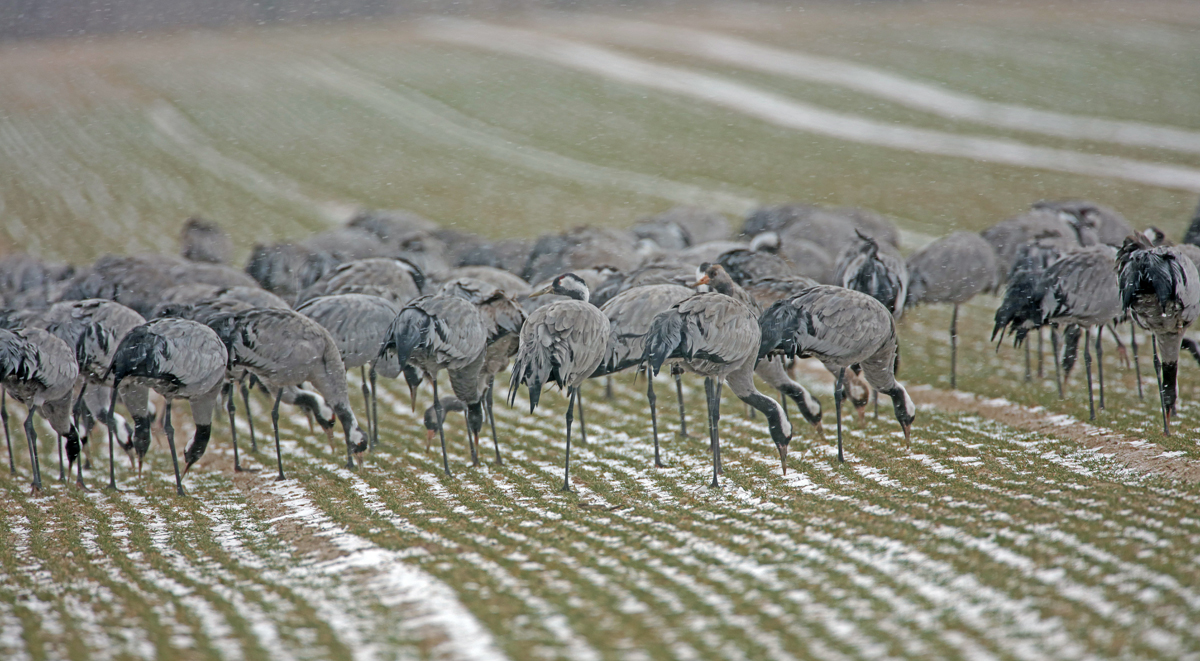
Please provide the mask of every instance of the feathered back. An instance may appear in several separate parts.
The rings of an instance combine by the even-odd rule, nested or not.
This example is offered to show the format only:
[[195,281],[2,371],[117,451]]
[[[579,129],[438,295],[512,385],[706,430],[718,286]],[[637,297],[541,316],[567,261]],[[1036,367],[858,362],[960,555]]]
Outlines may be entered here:
[[1050,265],[1045,273],[1046,292],[1042,300],[1042,323],[1076,323],[1086,326],[1107,322],[1121,315],[1121,305],[1116,274],[1114,270],[1115,250],[1110,246],[1096,245],[1068,253]]
[[868,294],[885,305],[897,319],[902,314],[907,296],[908,274],[906,263],[895,250],[882,251],[874,238],[857,231],[859,243],[849,247],[839,256],[835,283],[849,289]]
[[1147,239],[1139,234],[1127,238],[1117,256],[1116,264],[1122,310],[1131,310],[1144,325],[1151,317],[1179,317],[1172,322],[1186,327],[1195,321],[1200,301],[1200,289],[1196,266],[1174,246],[1151,247]]
[[658,374],[663,364],[667,359],[686,357],[690,352],[690,346],[683,334],[684,320],[677,304],[670,309],[656,316],[653,321],[650,329],[646,335],[643,361],[648,362],[654,375]]
[[538,308],[529,315],[520,333],[520,345],[513,364],[508,401],[512,406],[519,385],[523,383],[528,387],[532,412],[538,403],[542,387],[548,383],[556,383],[560,388],[577,386],[594,373],[603,358],[609,339],[609,321],[599,309],[587,302],[567,298]]

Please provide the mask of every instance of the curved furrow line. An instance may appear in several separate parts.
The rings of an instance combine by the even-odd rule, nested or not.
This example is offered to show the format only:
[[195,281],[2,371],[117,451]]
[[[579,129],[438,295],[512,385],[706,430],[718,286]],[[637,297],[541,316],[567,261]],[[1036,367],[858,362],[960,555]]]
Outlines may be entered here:
[[[406,617],[397,624],[404,628],[414,627],[417,633],[430,627],[446,632],[442,644],[451,656],[471,658],[503,658],[491,636],[470,614],[450,589],[432,576],[406,562],[406,554],[379,546],[337,523],[319,501],[337,502],[340,517],[366,507],[353,500],[339,499],[340,494],[328,489],[314,494],[293,479],[261,488],[281,498],[291,513],[280,518],[292,519],[312,529],[318,536],[326,538],[344,554],[340,558],[316,565],[320,573],[339,576],[348,571],[372,573],[374,578],[365,582],[372,591],[372,598],[393,609],[406,612]],[[323,455],[324,440],[293,433],[306,424],[304,418],[292,417],[280,429],[285,455],[292,461],[300,461],[310,473],[332,475],[335,470],[326,458],[310,451],[310,443]],[[354,651],[373,647],[365,619],[355,638],[347,638],[347,642]],[[337,619],[346,620],[348,616],[342,612]],[[378,633],[394,635],[395,631]]]
[[[554,640],[571,657],[598,658],[600,653],[572,630],[566,617],[545,599],[539,596],[497,560],[477,551],[458,553],[455,558],[466,562],[487,578],[497,591],[506,594],[523,605],[525,610],[536,615],[536,623],[530,624],[543,628],[550,640]],[[355,493],[361,493],[364,488],[377,489],[387,483],[384,479],[371,474],[371,470],[360,470],[358,474],[342,469],[333,469],[325,455],[325,449],[321,441],[293,439],[296,444],[291,455],[303,460],[309,470],[338,478],[353,485]],[[455,539],[454,531],[449,527],[440,533],[421,528],[409,520],[403,525],[392,526],[395,531],[450,549],[475,546]],[[390,519],[365,503],[338,501],[348,512],[362,507],[372,520],[390,524]],[[439,486],[433,472],[440,464],[430,461],[430,465],[417,476],[417,480]],[[448,507],[446,493],[435,497],[435,506]],[[446,518],[435,510],[432,523],[444,523]],[[456,507],[455,515],[462,516],[463,512]]]

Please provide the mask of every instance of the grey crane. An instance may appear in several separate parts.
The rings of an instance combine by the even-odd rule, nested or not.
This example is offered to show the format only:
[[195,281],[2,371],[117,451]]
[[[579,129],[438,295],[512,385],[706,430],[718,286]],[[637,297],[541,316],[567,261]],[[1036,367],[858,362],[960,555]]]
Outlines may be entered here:
[[425,285],[425,275],[417,266],[407,260],[390,258],[371,258],[348,262],[338,266],[299,294],[296,301],[297,306],[317,296],[354,293],[374,295],[387,299],[399,306],[403,306],[420,295]]
[[534,290],[530,284],[511,272],[492,267],[475,265],[477,266],[465,266],[452,269],[446,273],[447,281],[459,278],[470,278],[483,281],[502,291],[506,294],[518,299],[526,296]]
[[996,279],[996,255],[991,245],[978,234],[966,231],[959,231],[935,241],[910,256],[907,261],[909,281],[905,306],[910,307],[923,303],[951,303],[953,307],[950,329],[951,351],[950,386],[956,389],[957,323],[959,306],[977,294],[993,287]]
[[181,255],[187,260],[220,264],[225,264],[229,263],[233,248],[231,239],[227,233],[223,231],[217,223],[198,217],[191,217],[185,221],[180,235]]
[[[716,488],[720,486],[718,479],[721,469],[719,436],[720,400],[723,384],[727,381],[737,397],[764,414],[784,472],[792,428],[780,404],[773,399],[758,392],[753,381],[754,370],[758,357],[758,343],[761,338],[758,317],[753,307],[747,302],[716,291],[697,293],[656,316],[648,333],[643,359],[656,376],[665,360],[677,359],[690,371],[705,377],[710,443],[713,459],[713,479],[710,486]],[[711,265],[705,272],[725,277],[723,266]]]
[[750,242],[749,250],[753,252],[774,254],[784,260],[790,267],[789,271],[779,270],[776,274],[793,273],[808,277],[823,283],[831,282],[835,274],[835,254],[831,255],[827,248],[812,241],[794,235],[784,239],[778,232],[770,231],[756,235]]
[[908,280],[907,264],[896,249],[887,243],[881,244],[872,237],[856,230],[858,242],[849,246],[838,256],[834,284],[865,293],[880,301],[892,314],[897,321],[901,318],[907,296]]
[[[285,480],[278,428],[279,408],[288,386],[296,386],[308,382],[322,395],[342,425],[346,440],[347,468],[355,468],[354,455],[366,451],[368,443],[359,427],[349,404],[346,370],[337,345],[330,333],[317,322],[294,310],[254,308],[218,316],[210,322],[228,349],[230,370],[243,368],[258,378],[269,391],[276,395],[271,413],[278,465],[278,480]],[[188,456],[188,466],[200,458]]]
[[1109,207],[1085,200],[1065,200],[1063,201],[1040,201],[1033,204],[1032,209],[1046,209],[1071,215],[1083,221],[1083,224],[1075,222],[1077,234],[1095,232],[1095,240],[1100,243],[1119,247],[1127,236],[1134,233],[1133,228],[1119,212]]
[[[204,452],[211,435],[212,416],[224,382],[228,357],[226,346],[214,331],[206,325],[186,319],[158,318],[132,329],[127,333],[113,354],[111,373],[114,385],[110,409],[115,406],[116,398],[122,384],[126,382],[154,389],[165,398],[164,427],[172,457],[178,495],[185,496],[174,439],[174,429],[171,421],[172,401],[177,398],[188,399],[196,428],[193,440],[183,452],[189,466]],[[139,473],[151,439],[147,436],[134,438],[133,448],[138,460]],[[112,430],[110,426],[110,446],[112,442]],[[109,486],[115,488],[115,480]]]
[[731,226],[728,218],[719,212],[692,206],[677,206],[654,216],[644,219],[643,223],[668,224],[673,224],[681,228],[688,238],[688,245],[698,245],[702,243],[728,239],[731,233]]
[[534,292],[531,296],[554,294],[565,298],[538,308],[527,317],[520,334],[520,345],[513,366],[508,397],[509,406],[513,405],[519,386],[524,383],[528,389],[531,414],[539,404],[542,386],[552,382],[567,391],[568,403],[566,414],[566,452],[563,491],[571,491],[569,474],[570,456],[570,434],[574,409],[580,385],[595,372],[604,356],[609,337],[609,320],[598,308],[589,302],[590,291],[583,279],[573,273],[567,273],[557,277],[548,285]]
[[[362,376],[362,387],[367,413],[366,417],[371,448],[378,442],[378,428],[376,394],[376,383],[378,375],[393,379],[400,375],[401,368],[394,358],[380,360],[379,350],[390,326],[400,310],[394,303],[380,297],[362,294],[344,294],[314,298],[299,307],[296,311],[315,320],[329,332],[337,345],[347,370],[359,368]],[[370,368],[369,389],[366,368],[369,364]]]
[[[106,427],[113,430],[110,440],[116,437],[119,444],[127,451],[133,447],[120,438],[124,430],[124,423],[109,405],[114,380],[111,369],[114,354],[121,341],[132,329],[145,323],[145,319],[135,311],[119,303],[102,299],[87,299],[80,301],[66,301],[55,304],[42,315],[42,323],[45,329],[61,339],[74,350],[80,373],[77,389],[80,394],[95,391],[100,407],[92,411]],[[119,397],[134,418],[134,440],[149,447],[152,417],[150,411],[147,386],[127,381]],[[115,488],[114,448],[109,445],[110,487]],[[68,463],[73,463],[76,456],[68,442]]]
[[[994,316],[995,323],[991,337],[994,342],[998,336],[1011,335],[1014,339],[1014,346],[1025,345],[1025,363],[1026,381],[1031,380],[1029,345],[1024,341],[1030,330],[1038,333],[1038,373],[1040,379],[1042,372],[1042,315],[1041,306],[1047,287],[1045,273],[1049,266],[1065,252],[1073,248],[1074,242],[1068,243],[1056,234],[1044,234],[1020,246],[1005,280],[1007,284],[1001,302]],[[1056,379],[1061,397],[1062,385],[1057,358],[1055,362]],[[1052,328],[1052,333],[1058,332]]]
[[1200,277],[1194,264],[1177,248],[1170,246],[1151,247],[1143,236],[1128,237],[1116,258],[1121,308],[1129,312],[1138,324],[1152,333],[1154,338],[1156,374],[1160,374],[1160,405],[1162,410],[1165,434],[1170,434],[1170,418],[1176,409],[1178,356],[1184,332],[1200,316]]
[[[695,294],[694,290],[676,284],[657,284],[631,288],[615,296],[602,305],[600,309],[609,321],[609,336],[603,359],[591,377],[613,374],[642,364],[647,335],[656,316]],[[654,448],[654,467],[664,467],[660,455],[655,394],[652,379],[648,378],[647,392],[651,413]],[[687,437],[681,377],[682,372],[672,364],[672,374],[675,379],[680,419],[680,437]]]
[[[39,328],[26,328],[14,331],[0,329],[0,381],[6,391],[28,408],[28,414],[24,426],[30,453],[33,491],[41,492],[42,484],[33,419],[39,409],[58,435],[68,437],[68,448],[73,444],[78,452],[79,439],[71,415],[75,387],[79,372],[73,351],[59,338]],[[59,444],[61,465],[61,439]]]
[[790,357],[816,357],[838,378],[834,392],[838,434],[838,461],[844,461],[842,444],[841,403],[847,368],[856,364],[860,365],[866,380],[872,388],[891,397],[896,417],[904,432],[906,447],[909,443],[911,425],[917,409],[905,389],[895,381],[894,368],[898,345],[894,318],[889,310],[873,297],[863,293],[839,287],[822,285],[776,303],[762,315],[762,339],[758,356],[765,356],[777,350]]
[[1104,325],[1113,321],[1122,314],[1115,264],[1116,250],[1108,245],[1096,245],[1068,253],[1052,263],[1045,272],[1046,290],[1041,302],[1042,324],[1074,325],[1084,329],[1084,353],[1089,397],[1090,419],[1095,420],[1095,408],[1091,372],[1090,331],[1093,326],[1097,327],[1096,347],[1100,390],[1100,408],[1104,409],[1103,370],[1101,337]]
[[343,261],[328,253],[310,249],[302,245],[287,243],[270,245],[255,244],[245,269],[246,273],[265,289],[287,300],[293,300],[299,292],[311,286]]
[[[763,304],[768,300],[786,283],[794,288],[797,293],[815,285],[811,279],[800,276],[786,276],[761,280],[752,280],[751,283],[773,282],[774,288],[769,291],[761,286],[748,290],[739,285],[721,265],[705,264],[695,286],[707,285],[713,290],[731,297],[747,305],[757,315],[761,315]],[[771,357],[766,360],[760,360],[755,368],[755,374],[781,393],[781,405],[787,418],[786,398],[790,397],[797,405],[803,417],[821,433],[821,405],[803,386],[789,378],[780,357]],[[865,393],[860,400],[856,400],[856,405],[865,406],[866,398]],[[753,292],[765,293],[766,298],[759,300]]]
[[420,297],[412,301],[397,314],[387,331],[379,351],[380,358],[395,358],[400,366],[410,366],[420,370],[431,382],[445,475],[451,475],[444,435],[445,414],[438,396],[437,375],[444,368],[448,373],[453,393],[467,406],[467,420],[472,456],[478,458],[475,449],[482,420],[480,376],[484,365],[488,334],[483,318],[477,307],[467,300],[450,294],[439,293]]
[[[480,387],[485,389],[483,401],[494,443],[497,465],[502,464],[494,418],[494,376],[506,368],[519,347],[520,331],[526,319],[523,309],[513,296],[481,280],[463,277],[449,281],[442,286],[441,293],[460,297],[474,304],[481,314],[487,335],[484,363],[480,373]],[[473,453],[473,462],[478,459]]]

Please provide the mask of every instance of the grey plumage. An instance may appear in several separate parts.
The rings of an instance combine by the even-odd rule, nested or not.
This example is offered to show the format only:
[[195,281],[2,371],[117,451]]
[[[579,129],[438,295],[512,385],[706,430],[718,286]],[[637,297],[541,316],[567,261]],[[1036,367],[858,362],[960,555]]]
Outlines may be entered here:
[[253,249],[245,270],[261,287],[288,301],[294,300],[299,292],[315,283],[343,261],[328,253],[310,249],[302,245],[287,243],[269,245],[257,244]]
[[[758,392],[753,381],[754,369],[757,363],[760,334],[758,316],[748,303],[717,291],[695,294],[656,316],[647,337],[643,358],[655,375],[666,360],[677,359],[686,369],[706,378],[710,441],[713,454],[713,487],[719,486],[718,475],[721,471],[718,427],[721,386],[726,380],[737,397],[765,414],[773,441],[778,451],[785,472],[787,451],[792,433],[791,426],[778,402]],[[728,277],[721,265],[712,265],[705,274],[710,281],[715,277],[723,280]]]
[[1131,237],[1126,239],[1116,259],[1121,306],[1124,311],[1128,311],[1139,325],[1153,333],[1156,345],[1156,362],[1161,359],[1160,401],[1164,420],[1164,432],[1170,434],[1170,420],[1176,405],[1178,355],[1184,332],[1192,325],[1200,314],[1200,276],[1191,260],[1173,246],[1150,247],[1144,239]]
[[[225,345],[213,330],[202,324],[185,319],[161,318],[131,329],[125,336],[114,353],[111,369],[115,388],[111,408],[122,384],[126,382],[154,389],[167,400],[164,422],[175,472],[178,495],[184,495],[174,441],[174,432],[171,422],[172,399],[181,398],[189,400],[196,431],[192,441],[184,451],[189,466],[204,452],[211,435],[212,416],[223,384],[228,356]],[[134,450],[137,456],[139,471],[149,444],[149,436],[134,439]],[[110,445],[112,441],[112,431],[110,427]]]
[[571,272],[557,277],[550,284],[530,295],[535,297],[551,293],[567,298],[543,306],[530,313],[521,329],[519,349],[514,361],[508,397],[509,406],[513,405],[519,386],[525,384],[528,389],[531,412],[538,406],[542,387],[552,382],[569,393],[566,417],[566,465],[563,490],[569,490],[570,429],[579,387],[599,366],[608,344],[609,324],[607,317],[589,301],[590,293],[585,281]]
[[[1034,204],[1033,209],[1046,209],[1058,212],[1065,212],[1085,221],[1086,225],[1076,224],[1076,233],[1094,231],[1097,242],[1116,247],[1121,246],[1125,238],[1134,232],[1133,228],[1123,216],[1115,209],[1086,200],[1065,200],[1063,201],[1041,201]],[[1087,245],[1082,239],[1080,245]]]
[[374,412],[378,410],[375,401],[375,384],[378,375],[394,379],[400,375],[401,368],[394,357],[379,359],[379,350],[390,326],[401,308],[387,300],[379,297],[361,294],[344,294],[313,298],[295,310],[316,321],[328,331],[337,346],[347,370],[370,365],[370,388],[368,396],[368,382],[364,373],[363,390],[367,408],[367,420],[372,445],[377,442],[378,425]]
[[446,273],[447,281],[459,278],[469,278],[485,282],[500,290],[506,294],[518,299],[527,295],[533,291],[532,285],[508,271],[488,266],[464,266],[453,269]]
[[[403,308],[390,325],[380,350],[380,357],[394,356],[401,366],[409,365],[422,371],[430,381],[433,389],[435,406],[440,407],[437,391],[437,374],[443,369],[447,370],[454,395],[467,405],[473,457],[477,462],[477,455],[474,450],[482,420],[480,375],[484,364],[488,334],[482,316],[474,304],[457,296],[441,293],[415,299]],[[443,432],[439,425],[445,474],[451,475]],[[438,419],[444,423],[444,414],[439,410]]]
[[321,296],[356,293],[378,296],[386,299],[401,307],[420,295],[424,284],[424,273],[409,261],[389,258],[371,258],[344,263],[332,270],[297,296],[296,304],[301,305],[308,300]]
[[791,298],[777,302],[762,317],[762,341],[759,352],[761,357],[777,350],[790,357],[816,357],[838,378],[835,393],[839,434],[838,457],[842,461],[840,409],[846,369],[854,365],[860,365],[866,381],[876,390],[891,397],[897,419],[904,431],[907,445],[910,427],[917,411],[904,388],[895,381],[894,368],[898,345],[894,319],[889,310],[871,296],[855,291],[835,286],[817,286]]
[[838,256],[833,284],[865,293],[880,301],[898,321],[902,315],[907,296],[908,272],[905,261],[896,249],[885,243],[881,245],[877,240],[859,232],[859,242],[849,246]]
[[79,371],[73,352],[62,340],[48,332],[37,328],[27,328],[14,331],[0,329],[0,380],[5,390],[29,409],[24,426],[30,453],[34,490],[40,490],[42,485],[33,419],[40,408],[43,415],[57,433],[68,437],[68,448],[73,443],[77,453],[79,440],[70,416]]
[[243,368],[256,376],[275,396],[272,418],[275,435],[279,478],[284,476],[278,436],[278,409],[286,387],[308,382],[323,396],[342,425],[346,440],[347,468],[354,468],[353,454],[365,452],[367,444],[349,405],[346,370],[336,343],[328,331],[315,321],[293,310],[254,308],[215,317],[210,323],[229,349],[229,369]]
[[950,329],[951,349],[950,388],[956,388],[957,322],[959,305],[978,294],[995,286],[997,274],[995,251],[989,242],[976,233],[960,231],[938,239],[910,256],[907,261],[908,280],[906,308],[923,303],[952,303],[953,309]]
[[232,253],[232,242],[228,234],[223,231],[217,223],[198,217],[192,217],[185,222],[180,235],[181,251],[181,256],[187,260],[220,264],[228,264]]
[[1014,266],[1021,246],[1040,238],[1051,238],[1072,248],[1080,246],[1079,237],[1074,227],[1064,219],[1064,215],[1052,209],[1035,208],[1027,212],[1004,220],[982,231],[979,235],[992,246],[996,256],[996,285],[1002,284]]

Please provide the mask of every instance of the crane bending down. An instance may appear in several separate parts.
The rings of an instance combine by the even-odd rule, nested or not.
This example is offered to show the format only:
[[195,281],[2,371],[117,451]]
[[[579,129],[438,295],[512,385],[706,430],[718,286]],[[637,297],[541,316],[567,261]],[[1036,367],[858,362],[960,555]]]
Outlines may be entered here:
[[1190,259],[1173,246],[1151,247],[1145,237],[1135,236],[1126,239],[1116,259],[1122,309],[1131,313],[1134,320],[1154,335],[1156,373],[1161,359],[1160,401],[1164,425],[1164,434],[1170,434],[1170,417],[1176,412],[1178,356],[1184,332],[1200,316],[1200,276]]
[[[705,377],[710,443],[713,459],[713,479],[710,487],[719,487],[718,475],[721,471],[718,427],[721,390],[726,380],[737,397],[765,415],[785,474],[788,448],[792,434],[792,428],[779,403],[757,391],[753,379],[760,337],[758,317],[751,305],[728,295],[714,291],[695,294],[657,316],[648,334],[643,358],[656,375],[665,361],[677,358],[687,370]],[[716,264],[708,266],[706,273],[727,277],[722,266]]]
[[414,367],[422,371],[433,387],[435,410],[442,450],[444,473],[451,476],[445,440],[444,427],[445,413],[437,392],[437,374],[443,369],[447,370],[455,396],[465,403],[472,456],[477,457],[475,446],[483,417],[481,401],[483,390],[480,386],[480,374],[484,364],[487,334],[483,319],[476,306],[463,298],[446,294],[419,297],[404,307],[391,323],[378,353],[381,359],[395,358],[401,367]]
[[[172,457],[178,495],[185,496],[174,440],[174,429],[171,422],[172,400],[178,398],[189,399],[196,428],[193,439],[184,452],[189,466],[204,450],[211,436],[212,415],[224,384],[228,355],[225,345],[212,329],[200,323],[176,318],[160,318],[134,328],[127,333],[114,353],[111,371],[114,384],[110,406],[114,406],[121,384],[126,382],[152,388],[166,399],[164,426]],[[147,436],[134,438],[134,450],[137,456],[139,473],[151,439]],[[115,488],[115,479],[110,472],[111,488]],[[113,431],[109,427],[110,447]]]
[[548,285],[529,296],[552,294],[568,297],[538,308],[529,315],[521,329],[520,344],[513,366],[508,397],[509,406],[513,405],[519,386],[524,383],[528,388],[531,414],[538,405],[542,387],[551,381],[568,392],[566,417],[566,454],[563,491],[571,491],[569,472],[571,428],[579,386],[594,373],[603,358],[609,336],[609,320],[598,308],[589,302],[590,292],[584,280],[572,272],[557,277]]
[[[347,468],[355,468],[354,455],[365,451],[368,445],[349,405],[345,366],[335,341],[319,323],[293,310],[255,308],[217,316],[210,322],[229,351],[228,367],[232,370],[243,368],[256,376],[275,396],[272,417],[279,474],[277,480],[285,480],[278,430],[278,410],[287,387],[309,382],[324,398],[342,424],[346,439]],[[189,455],[189,465],[199,458],[198,453],[194,458]]]
[[[39,408],[57,434],[67,436],[69,445],[73,442],[77,449],[79,441],[71,415],[78,370],[74,353],[61,339],[41,329],[28,328],[15,331],[0,330],[0,380],[5,390],[29,409],[24,426],[30,453],[32,472],[32,490],[40,493],[42,486],[33,419]],[[83,485],[81,472],[78,484]]]
[[860,363],[867,382],[876,390],[891,397],[896,417],[902,428],[908,446],[916,408],[905,389],[894,380],[894,365],[898,345],[894,319],[890,311],[870,295],[838,287],[822,285],[776,303],[762,315],[762,340],[758,355],[765,356],[774,351],[779,351],[790,357],[816,357],[838,378],[834,393],[838,432],[838,461],[844,461],[840,412],[843,386],[847,367]]

